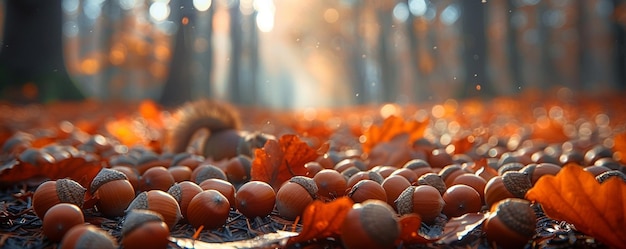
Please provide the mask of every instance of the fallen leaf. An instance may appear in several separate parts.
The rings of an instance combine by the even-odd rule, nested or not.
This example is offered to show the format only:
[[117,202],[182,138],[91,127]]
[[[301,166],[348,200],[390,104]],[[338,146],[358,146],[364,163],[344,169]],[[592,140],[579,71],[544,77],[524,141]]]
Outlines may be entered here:
[[139,114],[146,120],[159,127],[163,126],[163,121],[161,118],[161,111],[159,107],[154,101],[150,100],[143,100],[139,105],[138,110],[139,108]]
[[94,177],[95,177],[102,167],[99,161],[88,160],[82,157],[71,157],[58,161],[54,161],[47,163],[34,164],[16,159],[5,163],[4,165],[0,166],[0,182],[8,184],[29,180],[36,178],[45,178],[53,180],[64,178],[69,178],[78,182],[83,186],[89,186]]
[[255,157],[252,163],[251,174],[251,179],[266,182],[272,186],[276,190],[286,181],[290,179],[294,176],[304,176],[308,172],[304,165],[309,162],[314,161],[320,154],[314,149],[310,147],[304,142],[300,140],[297,136],[288,134],[280,137],[278,141],[274,140],[268,140],[262,149],[255,149]]
[[376,144],[389,141],[398,135],[404,133],[409,134],[408,142],[412,142],[422,137],[426,128],[429,124],[428,120],[423,122],[413,121],[405,121],[403,118],[392,115],[385,119],[381,126],[371,125],[363,134],[366,140],[362,143],[363,151],[368,154]]
[[531,139],[540,139],[545,141],[549,143],[554,143],[563,142],[569,139],[567,135],[565,134],[563,124],[553,119],[546,117],[541,117],[533,124],[532,128]]
[[540,178],[533,188],[528,191],[525,197],[529,200],[539,202],[542,206],[547,216],[557,220],[564,220],[574,225],[577,230],[589,235],[610,246],[616,248],[626,245],[626,197],[626,183],[617,177],[608,180],[600,184],[591,173],[584,171],[582,167],[570,164],[563,167],[555,177],[550,175]]
[[449,245],[454,242],[462,240],[475,229],[483,224],[483,221],[490,215],[487,213],[469,213],[462,216],[453,218],[449,220],[446,224],[443,232],[444,236],[437,242],[441,244]]
[[314,239],[320,239],[337,236],[340,234],[339,230],[348,212],[351,210],[354,203],[350,198],[345,196],[327,203],[317,200],[315,201],[306,208],[302,216],[302,229],[299,235],[289,239],[289,244],[304,242]]
[[400,229],[401,233],[396,244],[402,243],[405,244],[426,243],[429,241],[419,234],[420,229],[422,221],[420,216],[412,213],[413,214],[407,214],[400,217],[399,221]]

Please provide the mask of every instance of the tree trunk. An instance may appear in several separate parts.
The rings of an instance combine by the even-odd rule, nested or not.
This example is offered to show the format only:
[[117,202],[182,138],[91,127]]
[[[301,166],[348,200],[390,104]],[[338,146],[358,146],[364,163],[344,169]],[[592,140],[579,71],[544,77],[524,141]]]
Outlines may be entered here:
[[0,54],[0,93],[2,98],[6,100],[23,103],[32,102],[48,102],[58,100],[79,100],[85,98],[69,77],[64,63],[62,32],[62,15],[61,0],[36,1],[32,0],[6,0],[5,5],[5,20],[3,38]]
[[463,56],[463,60],[465,68],[465,77],[464,90],[461,94],[461,97],[489,96],[493,94],[493,90],[490,84],[489,79],[486,74],[487,59],[486,38],[485,31],[486,27],[485,22],[485,15],[487,6],[479,1],[461,1],[462,11],[462,21],[463,43],[464,49]]

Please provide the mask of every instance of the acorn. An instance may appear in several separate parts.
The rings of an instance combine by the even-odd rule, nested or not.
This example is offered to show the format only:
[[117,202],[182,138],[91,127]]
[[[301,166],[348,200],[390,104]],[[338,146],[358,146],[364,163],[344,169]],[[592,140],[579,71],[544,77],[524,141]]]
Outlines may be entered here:
[[319,195],[326,198],[333,199],[344,195],[347,187],[347,182],[345,178],[338,172],[334,170],[330,169],[323,169],[316,174],[313,178],[317,186]]
[[188,166],[176,165],[177,166],[172,166],[167,169],[169,171],[173,178],[175,182],[179,182],[188,181],[191,179],[192,170]]
[[442,211],[449,218],[462,216],[467,213],[475,213],[480,211],[482,207],[482,201],[479,193],[473,188],[469,186],[461,184],[457,184],[459,185],[454,185],[448,188],[442,197],[445,203],[445,205]]
[[311,177],[313,177],[319,172],[324,169],[320,163],[315,161],[313,161],[305,164],[304,166],[307,170],[306,176],[313,178]]
[[608,167],[596,165],[591,165],[593,166],[588,166],[583,169],[584,170],[588,172],[589,172],[595,176],[597,176],[605,172],[610,171],[610,170]]
[[371,180],[379,184],[381,184],[384,179],[379,173],[372,171],[359,171],[353,175],[348,178],[347,183],[347,189],[351,188],[358,182],[365,179]]
[[435,173],[426,173],[418,178],[417,183],[419,185],[427,185],[431,186],[435,188],[439,191],[442,196],[446,189],[446,185],[441,176]]
[[117,249],[118,247],[116,240],[112,236],[102,229],[90,224],[84,224],[75,226],[68,230],[59,245],[58,249],[74,249],[85,248],[108,249]]
[[224,171],[229,182],[236,184],[240,184],[245,182],[250,179],[251,165],[251,159],[248,157],[243,155],[239,155],[232,158],[226,163]]
[[398,213],[402,215],[404,214],[415,213],[419,215],[422,219],[422,221],[428,224],[432,224],[441,213],[445,204],[445,202],[437,189],[429,185],[421,185],[419,186],[411,186],[405,189],[394,202],[398,210]]
[[439,174],[444,182],[446,186],[451,186],[455,178],[460,175],[468,172],[461,167],[463,166],[456,164],[452,164],[446,166],[439,171]]
[[[498,168],[498,175],[502,175],[507,172],[510,171],[518,171],[525,167],[524,164],[517,162],[509,162],[511,163],[507,163]],[[537,165],[535,164],[528,164],[531,165]]]
[[525,174],[530,178],[532,186],[533,185],[539,180],[539,178],[545,175],[555,175],[560,171],[561,167],[555,164],[551,163],[540,163],[538,164],[530,164],[526,166],[519,170],[519,172],[521,172]]
[[396,210],[395,201],[403,191],[412,184],[404,177],[400,175],[393,175],[395,176],[390,176],[385,179],[381,185],[386,193],[387,199],[387,203],[391,206]]
[[433,173],[433,169],[432,168],[428,162],[422,159],[414,159],[409,161],[403,165],[403,168],[407,168],[415,172],[418,178],[423,175],[427,173]]
[[335,170],[341,173],[341,172],[352,167],[356,167],[359,171],[365,171],[368,169],[366,164],[362,161],[357,159],[351,158],[347,158],[338,162],[334,167]]
[[218,228],[224,225],[228,219],[231,205],[226,197],[216,190],[205,190],[193,197],[189,204],[187,212],[189,222],[193,227],[198,228],[203,225],[205,229],[213,229]]
[[187,215],[188,206],[190,201],[199,193],[203,191],[201,187],[195,183],[190,181],[184,181],[179,183],[175,183],[167,192],[178,202],[182,216],[183,218],[188,220]]
[[121,234],[122,234],[121,243],[122,247],[126,249],[153,248],[166,248],[169,244],[170,229],[164,221],[162,216],[158,213],[153,211],[137,209],[135,210],[130,210],[126,215],[122,225]]
[[414,171],[407,168],[399,168],[390,174],[390,176],[399,175],[405,177],[410,183],[414,183],[417,182],[418,178],[418,176]]
[[499,201],[503,200],[507,198],[511,198],[515,197],[505,186],[503,181],[502,176],[495,176],[488,181],[486,185],[484,190],[485,204],[490,207]]
[[276,194],[273,188],[267,183],[260,181],[251,181],[242,185],[238,190],[236,194],[236,206],[238,211],[248,218],[264,217],[270,214],[274,208],[276,198]]
[[117,165],[119,166],[115,166],[111,167],[111,169],[116,170],[125,174],[127,179],[131,184],[136,191],[140,189],[140,179],[139,181],[140,176],[136,169],[133,168],[128,166],[123,166]]
[[77,182],[70,179],[59,179],[55,181],[47,181],[39,185],[33,195],[32,202],[32,206],[36,215],[42,220],[47,211],[53,206],[59,203],[71,203],[81,207],[83,206],[86,189]]
[[67,232],[67,231],[73,227],[84,223],[84,216],[82,210],[77,206],[73,204],[69,203],[59,203],[50,208],[46,213],[43,219],[43,223],[42,228],[43,233],[50,241],[55,242],[59,242]]
[[368,171],[380,173],[379,174],[384,178],[387,178],[392,173],[399,168],[396,167],[387,165],[377,165],[379,166],[375,166],[371,169]]
[[513,198],[508,198],[497,203],[493,206],[492,210],[483,225],[483,230],[486,234],[489,241],[502,248],[523,248],[535,233],[536,223],[536,216],[534,211],[531,207],[529,201],[523,199]]
[[181,218],[181,212],[178,203],[174,197],[166,192],[159,190],[151,190],[146,192],[142,192],[136,196],[136,197],[130,204],[127,209],[127,212],[134,209],[145,209],[154,211],[162,215],[164,221],[171,230],[178,222]]
[[203,181],[199,185],[202,190],[212,190],[210,189],[216,190],[225,196],[228,200],[231,206],[231,207],[235,208],[236,206],[236,197],[235,199],[236,191],[234,185],[227,181],[221,179],[213,178],[212,179],[208,179]]
[[91,182],[90,190],[91,194],[97,198],[96,206],[97,210],[107,217],[114,217],[123,216],[126,209],[135,197],[135,191],[131,183],[127,179],[126,175],[119,171],[107,168],[103,168]]
[[143,173],[140,180],[141,186],[140,191],[144,191],[157,190],[166,191],[176,182],[171,174],[165,167],[161,166],[156,166],[148,169]]
[[276,208],[280,216],[288,220],[294,220],[303,213],[305,208],[317,198],[318,189],[314,180],[308,177],[300,176],[294,176],[280,187],[276,193]]
[[452,184],[455,185],[463,184],[471,187],[479,193],[482,202],[484,203],[484,190],[487,183],[488,182],[481,177],[477,175],[469,173],[465,173],[455,178],[455,179]]
[[223,170],[216,166],[211,164],[203,164],[194,169],[191,176],[191,180],[196,183],[198,183],[198,184],[207,179],[217,178],[218,179],[227,180],[227,177]]
[[394,211],[387,203],[379,200],[369,200],[359,204],[355,204],[351,210],[347,214],[340,228],[341,238],[342,243],[347,249],[358,248],[366,249],[371,248],[389,248],[393,247],[394,243],[400,234],[400,228]]
[[387,198],[386,193],[383,187],[378,183],[372,180],[365,179],[356,183],[349,191],[346,195],[349,197],[356,203],[364,202],[366,200],[373,199],[380,200],[386,202]]

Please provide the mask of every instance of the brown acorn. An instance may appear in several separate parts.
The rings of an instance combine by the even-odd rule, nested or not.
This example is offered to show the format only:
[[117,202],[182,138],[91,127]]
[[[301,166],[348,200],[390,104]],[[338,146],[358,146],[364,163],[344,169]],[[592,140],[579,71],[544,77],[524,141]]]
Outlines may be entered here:
[[305,208],[317,198],[318,189],[314,180],[308,177],[300,176],[295,176],[283,184],[276,193],[276,208],[280,216],[288,220],[294,220],[303,213]]
[[372,199],[380,200],[386,202],[387,198],[386,193],[383,187],[378,183],[372,180],[365,179],[358,182],[351,188],[347,194],[347,196],[351,198],[355,203],[363,202],[367,200]]
[[90,191],[98,200],[96,203],[96,207],[105,217],[114,217],[123,216],[126,209],[135,197],[135,191],[131,183],[127,179],[126,175],[119,171],[107,168],[103,168],[91,182]]
[[490,214],[483,224],[483,230],[486,234],[488,240],[502,248],[523,248],[535,233],[536,223],[536,216],[534,211],[530,206],[530,202],[526,200],[514,198],[508,198],[499,202],[494,205]]
[[93,225],[89,224],[83,224],[72,227],[65,235],[59,245],[58,249],[73,249],[86,248],[109,249],[117,249],[118,247],[116,240],[104,230]]
[[340,229],[341,233],[341,240],[344,246],[349,249],[357,248],[361,249],[378,248],[391,248],[400,234],[400,227],[396,218],[396,215],[392,208],[385,202],[378,200],[369,200],[362,203],[354,205],[352,209],[348,212]]
[[67,232],[69,230],[73,227],[84,223],[84,216],[82,210],[77,206],[73,204],[69,203],[59,203],[49,209],[46,213],[43,219],[42,228],[43,233],[50,241],[55,242],[59,242]]
[[167,192],[178,202],[183,219],[187,219],[187,211],[189,203],[197,194],[203,191],[201,187],[195,183],[190,181],[184,181],[179,183],[175,183]]
[[467,213],[475,213],[480,211],[482,206],[482,201],[478,192],[473,188],[469,186],[462,184],[458,184],[452,186],[448,188],[442,197],[445,203],[445,205],[442,211],[449,218],[462,216]]
[[238,211],[248,218],[264,217],[270,214],[274,208],[276,199],[276,194],[273,188],[267,183],[260,181],[251,181],[242,185],[238,190],[236,194],[236,206]]
[[423,222],[428,223],[433,223],[440,214],[443,209],[445,202],[437,189],[429,185],[422,185],[418,186],[411,186],[405,189],[395,201],[396,206],[399,214],[403,215],[404,214],[414,213],[419,214]]
[[216,190],[225,196],[228,200],[231,206],[231,207],[235,208],[236,206],[236,200],[235,196],[236,194],[236,190],[234,186],[230,182],[220,179],[214,178],[210,178],[212,179],[207,179],[200,183],[199,185],[202,190]]
[[412,185],[404,176],[398,175],[393,175],[395,176],[390,176],[385,179],[381,185],[385,191],[387,196],[387,203],[395,209],[397,210],[394,202],[405,189]]
[[134,209],[145,209],[154,211],[162,215],[167,226],[171,229],[176,225],[181,218],[181,212],[178,203],[174,197],[166,192],[159,190],[151,190],[149,191],[140,193],[136,197],[130,204],[127,209],[127,212]]
[[446,189],[447,188],[445,183],[440,175],[435,173],[426,173],[418,178],[417,183],[419,185],[427,185],[431,186],[435,188],[439,191],[442,196]]
[[323,169],[314,176],[313,178],[318,188],[318,195],[331,199],[333,199],[344,195],[347,187],[347,182],[345,178],[338,172],[332,169]]
[[165,167],[161,166],[155,166],[157,167],[152,167],[146,170],[142,175],[140,180],[141,184],[140,191],[144,191],[157,190],[166,191],[176,182],[171,174]]
[[198,228],[203,225],[205,229],[213,229],[218,228],[224,225],[228,219],[231,205],[226,197],[216,190],[204,190],[192,199],[189,204],[187,213],[189,222],[193,227]]
[[47,181],[38,186],[33,195],[32,206],[37,216],[42,219],[47,211],[53,206],[59,203],[71,203],[81,207],[83,206],[86,189],[77,182],[70,179],[61,179],[54,181]]
[[128,249],[151,248],[166,248],[169,244],[170,228],[163,222],[163,218],[159,213],[148,210],[135,209],[128,212],[125,217],[121,231],[122,236],[121,243],[123,248]]

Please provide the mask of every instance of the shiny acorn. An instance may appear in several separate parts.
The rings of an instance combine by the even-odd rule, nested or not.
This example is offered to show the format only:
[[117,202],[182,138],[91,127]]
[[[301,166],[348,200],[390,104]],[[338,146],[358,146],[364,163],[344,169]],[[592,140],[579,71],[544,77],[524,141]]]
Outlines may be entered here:
[[59,203],[71,203],[81,207],[83,206],[86,189],[77,182],[70,179],[61,179],[54,181],[47,181],[39,185],[33,195],[32,206],[36,215],[42,220],[47,211],[53,206]]

